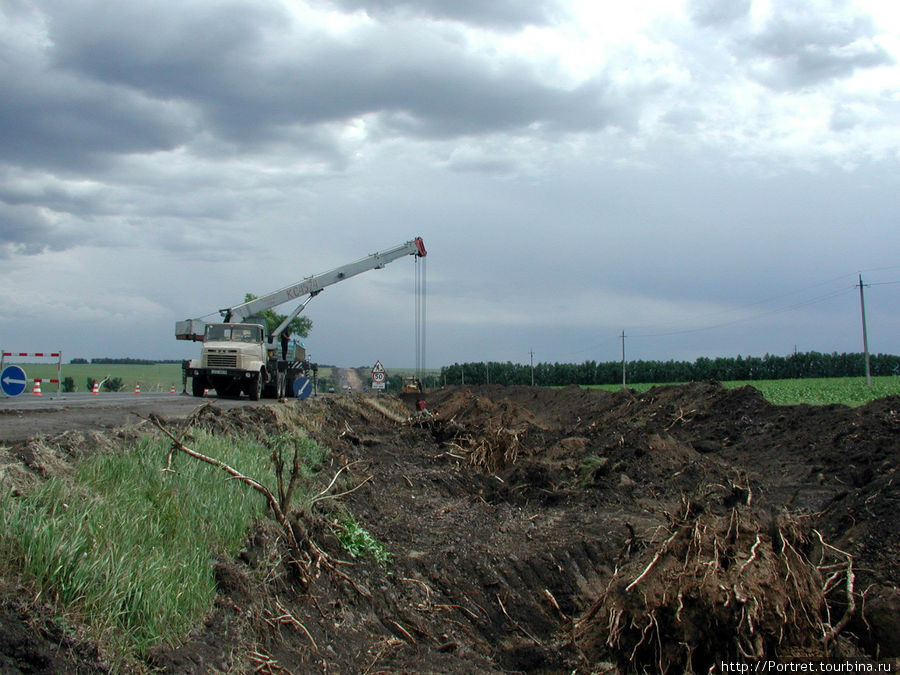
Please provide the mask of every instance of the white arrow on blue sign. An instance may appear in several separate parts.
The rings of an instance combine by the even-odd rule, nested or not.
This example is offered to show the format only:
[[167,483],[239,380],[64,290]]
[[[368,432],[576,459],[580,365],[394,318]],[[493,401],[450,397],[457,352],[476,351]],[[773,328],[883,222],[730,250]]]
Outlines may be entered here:
[[293,388],[295,397],[302,400],[310,396],[312,389],[312,384],[310,379],[305,377],[299,377],[294,382]]
[[23,393],[27,384],[27,378],[23,369],[18,366],[13,365],[5,367],[0,375],[0,388],[2,388],[3,393],[9,396],[17,396]]

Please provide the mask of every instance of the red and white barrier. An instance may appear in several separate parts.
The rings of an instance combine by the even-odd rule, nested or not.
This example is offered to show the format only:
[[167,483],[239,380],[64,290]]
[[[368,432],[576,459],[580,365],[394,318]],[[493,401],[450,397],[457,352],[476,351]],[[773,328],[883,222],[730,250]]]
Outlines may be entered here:
[[61,351],[49,352],[22,352],[2,351],[0,354],[0,372],[5,367],[5,363],[8,357],[37,358],[52,358],[56,359],[57,375],[55,379],[44,380],[40,378],[34,379],[35,386],[34,395],[38,396],[42,395],[40,388],[40,382],[56,383],[57,387],[57,395],[61,390],[61,366],[62,358]]
[[59,358],[61,355],[61,353],[55,352],[51,353],[37,352],[33,353],[15,352],[7,352],[5,351],[1,353],[3,357],[15,356],[18,357],[48,357]]

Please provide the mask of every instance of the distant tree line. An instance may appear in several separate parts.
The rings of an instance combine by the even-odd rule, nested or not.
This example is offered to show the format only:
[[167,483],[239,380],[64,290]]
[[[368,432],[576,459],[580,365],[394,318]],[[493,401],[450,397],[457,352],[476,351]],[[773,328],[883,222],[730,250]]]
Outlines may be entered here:
[[[694,361],[628,361],[625,366],[626,382],[653,383],[716,380],[721,381],[863,376],[865,372],[865,358],[863,353],[831,353],[805,352],[785,356],[741,357],[698,358]],[[580,364],[568,363],[538,363],[533,366],[534,385],[547,386],[616,384],[622,382],[622,363],[586,361]],[[532,367],[528,364],[493,362],[473,362],[446,366],[441,369],[440,384],[532,384]],[[885,354],[870,355],[870,371],[873,376],[900,375],[900,356]]]

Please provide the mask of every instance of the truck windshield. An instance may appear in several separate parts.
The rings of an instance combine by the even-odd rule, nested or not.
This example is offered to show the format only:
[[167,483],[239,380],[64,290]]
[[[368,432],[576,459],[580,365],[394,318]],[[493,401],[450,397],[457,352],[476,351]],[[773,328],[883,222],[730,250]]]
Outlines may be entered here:
[[262,338],[261,327],[249,325],[231,324],[209,324],[206,330],[205,341],[261,342]]

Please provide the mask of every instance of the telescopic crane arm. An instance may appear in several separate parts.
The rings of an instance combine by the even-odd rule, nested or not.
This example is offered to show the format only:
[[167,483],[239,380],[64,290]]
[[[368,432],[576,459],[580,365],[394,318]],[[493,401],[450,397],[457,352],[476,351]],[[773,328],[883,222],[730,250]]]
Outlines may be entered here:
[[426,256],[426,252],[422,238],[418,238],[384,251],[374,253],[359,260],[320,274],[308,277],[298,282],[263,296],[220,311],[227,316],[230,312],[230,317],[226,322],[238,322],[250,316],[259,314],[267,310],[307,295],[314,296],[328,286],[369,270],[382,268],[387,264],[406,255]]
[[[285,303],[306,297],[273,334],[277,336],[305,307],[311,299],[327,287],[366,271],[374,269],[380,269],[390,262],[407,255],[422,257],[427,255],[422,237],[416,238],[384,251],[377,252],[353,262],[323,273],[304,278],[300,281],[255,299],[227,308],[220,310],[226,323],[238,323],[248,318]],[[202,321],[195,319],[179,323],[176,327],[176,335],[177,339],[202,340]]]

